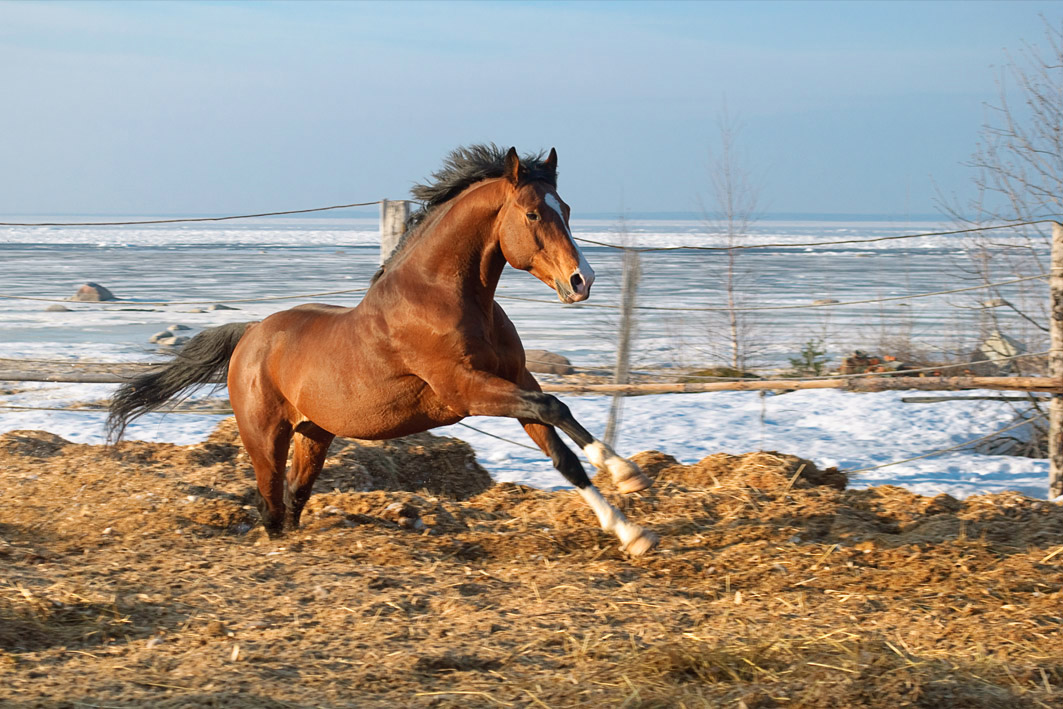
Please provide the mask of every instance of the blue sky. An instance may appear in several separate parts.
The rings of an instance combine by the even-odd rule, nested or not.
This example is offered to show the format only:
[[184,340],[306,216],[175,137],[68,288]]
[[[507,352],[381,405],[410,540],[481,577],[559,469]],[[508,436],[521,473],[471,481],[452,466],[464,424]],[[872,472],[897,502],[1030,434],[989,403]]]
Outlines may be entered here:
[[914,214],[934,212],[935,184],[947,193],[968,193],[969,173],[962,165],[975,147],[986,101],[994,100],[1005,50],[1043,41],[1043,20],[1062,21],[1063,5],[1052,2],[806,2],[372,3],[340,2],[24,3],[0,3],[0,214],[210,214],[293,208],[406,196],[410,185],[436,169],[446,151],[462,143],[492,141],[525,151],[558,147],[562,195],[579,215],[694,211],[711,202],[709,171],[723,105],[739,122],[738,154],[758,186],[761,208],[768,212]]

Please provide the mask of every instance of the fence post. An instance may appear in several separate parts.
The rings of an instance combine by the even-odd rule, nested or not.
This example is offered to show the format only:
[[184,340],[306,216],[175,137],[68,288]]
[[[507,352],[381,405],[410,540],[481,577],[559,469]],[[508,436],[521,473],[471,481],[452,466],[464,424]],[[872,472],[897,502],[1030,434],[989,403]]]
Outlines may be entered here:
[[406,229],[406,221],[409,214],[409,202],[404,200],[395,201],[381,200],[380,205],[380,261],[382,265],[398,244]]
[[[1049,281],[1050,287],[1050,336],[1049,375],[1059,385],[1063,385],[1063,224],[1053,222]],[[1050,459],[1049,500],[1063,495],[1063,394],[1058,391],[1052,394],[1049,411],[1049,455]]]
[[[621,299],[616,364],[613,384],[624,384],[628,382],[630,366],[630,348],[634,327],[634,310],[641,271],[639,252],[629,249],[624,249],[622,264]],[[622,413],[624,392],[616,392],[613,397],[603,439],[609,446],[614,446]]]

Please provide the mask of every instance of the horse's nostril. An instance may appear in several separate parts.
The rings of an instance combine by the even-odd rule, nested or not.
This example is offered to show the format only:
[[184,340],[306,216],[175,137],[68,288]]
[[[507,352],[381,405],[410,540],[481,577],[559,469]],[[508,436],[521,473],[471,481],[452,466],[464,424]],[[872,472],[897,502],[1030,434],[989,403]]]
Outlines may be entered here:
[[574,292],[580,292],[580,291],[584,284],[584,280],[581,274],[577,272],[571,276],[570,281],[572,288]]

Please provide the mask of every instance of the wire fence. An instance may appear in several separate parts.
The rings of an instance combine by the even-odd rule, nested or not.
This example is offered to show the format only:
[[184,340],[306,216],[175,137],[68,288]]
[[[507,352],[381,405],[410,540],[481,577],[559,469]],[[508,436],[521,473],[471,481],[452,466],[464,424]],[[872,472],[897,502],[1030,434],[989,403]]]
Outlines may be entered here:
[[[1045,224],[1059,221],[1054,216],[1040,219],[958,229],[863,238],[774,243],[715,245],[692,244],[661,246],[618,244],[581,237],[573,237],[579,242],[595,246],[639,253],[692,251],[731,252],[764,249],[822,248],[977,233]],[[641,311],[727,313],[749,312],[815,310],[869,305],[936,297],[979,291],[990,291],[1023,283],[1048,280],[1050,273],[1038,274],[980,284],[973,286],[857,300],[816,302],[799,304],[735,307],[634,306]],[[377,205],[381,199],[315,208],[223,216],[119,221],[79,222],[0,222],[0,227],[109,227],[211,222],[306,214]],[[250,303],[303,300],[309,298],[365,292],[368,288],[358,288],[295,294],[219,300],[183,300],[161,301],[127,299],[95,302],[78,302],[82,305],[141,305],[164,306]],[[968,447],[1027,425],[1044,417],[1040,414],[976,439],[909,458],[842,472],[852,475],[934,456]],[[859,379],[894,374],[910,375],[941,370],[941,366],[907,369],[901,372],[865,372],[812,377],[795,377],[794,382],[809,382],[833,379]],[[630,374],[657,380],[671,380],[737,382],[745,378],[633,370]],[[119,366],[143,363],[96,362],[18,358],[0,358],[2,362],[46,364],[53,366]],[[1046,350],[967,362],[967,366],[990,364],[997,365],[1023,359],[1045,357],[1054,352]],[[49,407],[0,405],[0,409],[19,411],[101,411],[97,408]],[[71,300],[1,292],[0,299],[66,303]],[[463,423],[470,430],[528,449],[538,450],[532,446],[499,436]],[[536,303],[557,304],[549,300],[497,294],[498,299]],[[172,413],[229,414],[229,409],[172,410]],[[620,306],[605,304],[583,303],[566,307],[617,310]],[[574,369],[609,375],[615,374],[614,368],[592,367],[574,367]]]
[[[975,446],[1047,418],[1046,414],[1036,414],[985,435],[951,446],[932,450],[919,455],[866,467],[841,469],[840,472],[848,476],[853,476],[863,473],[929,458]],[[97,406],[63,407],[27,406],[0,404],[0,410],[23,411],[32,411],[104,414],[108,412],[108,408]],[[173,408],[161,412],[167,415],[231,416],[234,412],[230,408],[218,407],[216,408],[199,408],[187,409]],[[482,435],[525,449],[540,452],[539,448],[482,429],[460,421],[458,425]]]
[[101,222],[31,222],[27,223],[9,222],[0,222],[0,227],[84,227],[154,225],[205,222],[213,222],[314,213],[359,207],[371,206],[380,204],[381,200],[303,209],[211,217],[197,217]]

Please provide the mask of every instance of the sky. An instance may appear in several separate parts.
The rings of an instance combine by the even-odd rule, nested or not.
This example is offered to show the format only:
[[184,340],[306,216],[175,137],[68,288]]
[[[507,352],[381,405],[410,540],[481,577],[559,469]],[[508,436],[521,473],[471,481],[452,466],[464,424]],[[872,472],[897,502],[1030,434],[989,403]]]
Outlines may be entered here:
[[575,216],[692,212],[713,208],[712,175],[720,153],[720,121],[725,111],[736,128],[735,153],[764,213],[924,215],[937,212],[936,196],[971,193],[969,159],[1010,52],[1044,41],[1044,21],[1063,22],[1063,5],[1057,2],[197,2],[0,2],[0,215],[211,215],[294,209],[407,196],[411,185],[427,177],[456,145],[490,141],[525,152],[558,148],[561,193]]

